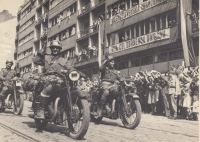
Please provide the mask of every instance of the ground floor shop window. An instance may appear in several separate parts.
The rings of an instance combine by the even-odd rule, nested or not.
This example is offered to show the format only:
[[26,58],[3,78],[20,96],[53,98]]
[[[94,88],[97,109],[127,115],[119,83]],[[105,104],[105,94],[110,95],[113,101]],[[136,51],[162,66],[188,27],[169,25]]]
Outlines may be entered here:
[[160,53],[156,55],[155,54],[154,61],[156,63],[167,62],[168,60],[168,52],[164,52],[166,53]]
[[183,54],[183,50],[181,49],[177,50],[171,51],[169,53],[169,61],[176,60],[184,58]]
[[138,59],[134,59],[130,60],[129,65],[129,67],[139,67],[140,65],[140,58],[136,58]]
[[117,63],[117,68],[118,70],[127,69],[128,67],[128,61],[125,61]]
[[153,56],[145,56],[147,57],[142,57],[141,60],[141,66],[152,64],[153,64]]

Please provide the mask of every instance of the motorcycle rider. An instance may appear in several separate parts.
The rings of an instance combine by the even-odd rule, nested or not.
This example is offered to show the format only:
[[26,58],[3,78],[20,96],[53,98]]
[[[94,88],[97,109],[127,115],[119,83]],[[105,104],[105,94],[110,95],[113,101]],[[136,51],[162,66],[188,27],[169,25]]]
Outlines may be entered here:
[[118,91],[118,87],[119,81],[123,81],[123,77],[119,74],[117,70],[114,69],[114,64],[115,64],[113,56],[107,55],[105,60],[104,61],[102,65],[99,69],[101,73],[101,79],[100,88],[102,92],[102,95],[100,100],[100,104],[98,112],[98,116],[101,117],[102,117],[102,112],[105,107],[107,98],[110,92],[117,91]]
[[0,93],[0,101],[3,102],[3,106],[5,101],[5,100],[8,94],[12,94],[14,90],[14,88],[11,80],[16,76],[18,76],[19,78],[20,74],[17,70],[17,72],[13,69],[10,68],[13,66],[13,60],[7,60],[6,63],[6,68],[2,68],[0,72],[0,83],[1,81],[0,85],[1,83],[0,90],[1,90]]
[[[33,62],[38,65],[40,65],[44,66],[43,71],[43,73],[47,73],[56,72],[61,73],[62,68],[63,69],[67,69],[68,70],[73,69],[72,66],[67,63],[67,59],[61,57],[60,52],[62,48],[62,46],[60,42],[56,40],[51,41],[51,42],[49,47],[51,51],[51,53],[50,55],[46,54],[46,47],[45,47],[38,53],[37,54]],[[62,76],[56,75],[52,73],[52,74],[44,76],[43,75],[38,83],[43,86],[41,88],[40,98],[39,101],[40,101],[39,105],[35,118],[41,119],[45,119],[44,112],[48,104],[51,95],[61,93],[64,86],[64,78],[63,80]]]

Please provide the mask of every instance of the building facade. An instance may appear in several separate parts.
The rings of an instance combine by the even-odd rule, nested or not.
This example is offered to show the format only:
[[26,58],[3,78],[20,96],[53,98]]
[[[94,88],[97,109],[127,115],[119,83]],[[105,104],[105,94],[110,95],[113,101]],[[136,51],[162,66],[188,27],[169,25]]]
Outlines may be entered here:
[[[30,70],[27,69],[27,73],[24,73],[23,68],[27,67],[35,69],[41,69],[33,64],[32,63],[33,54],[44,46],[48,46],[50,42],[55,39],[60,40],[63,47],[61,55],[66,58],[69,62],[74,63],[76,68],[84,73],[91,78],[98,76],[98,56],[99,42],[99,31],[100,23],[104,23],[104,35],[102,40],[104,44],[102,48],[102,59],[107,52],[116,58],[116,69],[121,71],[124,76],[134,75],[138,71],[146,69],[147,71],[154,70],[162,72],[167,72],[171,65],[176,65],[181,64],[184,59],[183,49],[181,40],[180,15],[180,5],[178,0],[108,0],[34,0],[31,1],[27,1],[22,7],[18,14],[18,24],[16,28],[18,32],[16,37],[17,57],[20,63],[22,72],[23,74],[27,74]],[[199,31],[198,22],[192,20],[188,20],[187,23],[190,27],[190,32],[193,42],[196,59],[196,63],[198,64],[199,51],[199,43],[198,39]],[[188,13],[194,13],[198,16],[199,4],[197,0],[188,0]],[[28,13],[24,11],[30,7],[32,7]],[[25,56],[26,52],[29,56]],[[27,39],[27,41],[22,40]]]

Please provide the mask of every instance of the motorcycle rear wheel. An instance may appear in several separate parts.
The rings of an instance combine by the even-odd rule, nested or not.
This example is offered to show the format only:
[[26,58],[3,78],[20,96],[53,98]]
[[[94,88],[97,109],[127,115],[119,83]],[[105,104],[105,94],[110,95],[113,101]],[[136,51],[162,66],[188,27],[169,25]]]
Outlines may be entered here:
[[[121,116],[121,120],[124,126],[129,129],[133,129],[137,127],[139,125],[141,118],[141,106],[139,100],[135,100],[131,97],[130,99],[130,96],[127,96],[126,99],[127,99],[127,103],[133,103],[129,105],[132,107],[130,108],[128,109],[132,109],[130,111],[132,114],[131,116],[127,116],[128,115],[124,113],[127,113],[123,111],[124,107],[123,103],[122,102],[120,110]],[[133,113],[134,109],[133,107],[135,107],[136,115],[135,119],[134,121],[129,123],[128,121],[130,120],[131,122],[131,118],[129,117],[132,117]]]
[[[77,122],[70,122],[70,120],[68,120],[68,125],[70,130],[69,135],[71,138],[76,139],[80,139],[84,137],[87,132],[89,126],[90,120],[90,113],[88,101],[85,99],[78,98],[78,99],[76,98],[73,98],[72,101],[73,113],[77,114],[74,116],[77,117]],[[81,127],[80,125],[78,130],[77,131],[76,126],[79,124],[81,124]],[[76,100],[76,99],[77,99],[77,103]]]
[[14,104],[13,111],[15,115],[20,115],[22,113],[24,105],[24,96],[25,95],[21,94],[16,93],[16,102],[13,103],[16,103],[16,107],[17,107],[16,109]]

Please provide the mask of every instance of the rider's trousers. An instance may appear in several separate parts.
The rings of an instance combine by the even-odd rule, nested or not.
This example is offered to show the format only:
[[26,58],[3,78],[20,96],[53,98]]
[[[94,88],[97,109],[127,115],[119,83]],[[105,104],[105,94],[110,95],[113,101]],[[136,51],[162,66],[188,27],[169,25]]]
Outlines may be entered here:
[[13,90],[14,90],[12,86],[8,85],[4,85],[0,93],[0,99],[2,100],[6,99],[7,95],[9,94],[13,94]]

